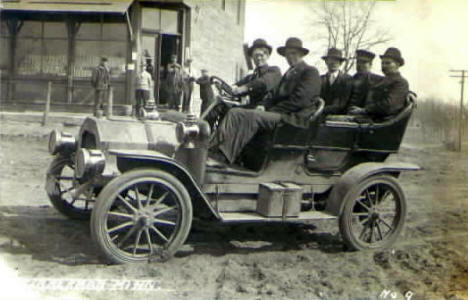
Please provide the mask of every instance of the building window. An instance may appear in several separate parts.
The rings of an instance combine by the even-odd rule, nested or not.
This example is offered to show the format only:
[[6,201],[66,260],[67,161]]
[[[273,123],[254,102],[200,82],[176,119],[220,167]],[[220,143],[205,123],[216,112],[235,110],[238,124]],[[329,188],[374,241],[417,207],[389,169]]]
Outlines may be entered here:
[[175,10],[170,10],[155,8],[143,8],[142,12],[142,26],[143,30],[148,31],[155,31],[160,32],[166,34],[180,34],[182,30],[182,25],[179,16],[179,12]]
[[59,22],[24,21],[23,25],[18,35],[17,48],[15,59],[18,75],[43,75],[66,76],[68,43],[67,39],[66,24]]
[[9,43],[10,41],[9,36],[9,32],[5,21],[3,19],[0,24],[0,70],[5,71],[8,69],[9,63]]

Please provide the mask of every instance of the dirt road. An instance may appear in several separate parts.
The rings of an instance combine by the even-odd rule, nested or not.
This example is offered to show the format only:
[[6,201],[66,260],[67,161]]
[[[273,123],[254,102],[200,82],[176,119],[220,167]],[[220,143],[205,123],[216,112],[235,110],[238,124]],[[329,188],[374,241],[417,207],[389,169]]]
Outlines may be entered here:
[[[307,225],[271,225],[202,226],[193,229],[183,250],[168,262],[129,266],[110,266],[102,264],[91,241],[88,223],[68,220],[51,207],[44,190],[45,171],[52,157],[46,151],[46,139],[4,135],[1,141],[0,210],[0,259],[4,262],[3,271],[10,273],[2,278],[2,294],[11,299],[129,299],[397,299],[434,299],[468,299],[468,153],[459,154],[445,151],[438,147],[405,147],[395,159],[420,164],[425,170],[401,176],[409,206],[406,229],[394,247],[385,251],[371,252],[344,252],[336,221],[325,221]],[[87,279],[94,280],[113,279],[140,280],[149,279],[157,282],[159,289],[151,291],[40,290],[20,285],[31,279]]]

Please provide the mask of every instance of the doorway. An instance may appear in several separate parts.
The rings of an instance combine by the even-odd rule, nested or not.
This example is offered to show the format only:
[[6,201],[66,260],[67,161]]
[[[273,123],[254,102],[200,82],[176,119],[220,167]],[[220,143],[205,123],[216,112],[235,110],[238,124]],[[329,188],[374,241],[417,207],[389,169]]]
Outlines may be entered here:
[[154,98],[157,104],[167,104],[168,94],[167,86],[165,84],[166,74],[166,67],[170,60],[172,54],[177,54],[177,63],[182,64],[181,38],[177,35],[154,33],[149,34],[145,33],[142,37],[142,52],[144,61],[147,70],[151,75],[154,81]]

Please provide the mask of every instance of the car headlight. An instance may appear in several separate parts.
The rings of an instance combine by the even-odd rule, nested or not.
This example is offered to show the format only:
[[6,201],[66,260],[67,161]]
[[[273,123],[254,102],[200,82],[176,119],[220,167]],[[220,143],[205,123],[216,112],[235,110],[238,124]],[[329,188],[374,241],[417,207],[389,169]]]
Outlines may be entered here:
[[77,178],[92,177],[100,174],[103,172],[105,165],[105,156],[103,152],[99,150],[88,149],[84,148],[80,148],[76,153],[75,174]]
[[59,132],[58,130],[54,130],[50,133],[49,138],[49,142],[48,146],[49,152],[50,154],[54,155],[60,152],[71,152],[75,151],[77,147],[77,143],[75,138],[72,134],[64,132]]

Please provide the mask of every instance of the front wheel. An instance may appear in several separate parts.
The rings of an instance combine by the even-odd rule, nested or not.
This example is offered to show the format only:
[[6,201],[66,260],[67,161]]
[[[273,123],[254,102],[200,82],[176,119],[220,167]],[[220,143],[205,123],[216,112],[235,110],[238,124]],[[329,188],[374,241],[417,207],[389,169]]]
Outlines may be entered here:
[[105,257],[115,263],[123,263],[146,262],[154,257],[166,259],[173,255],[185,241],[191,228],[192,216],[192,207],[189,193],[180,181],[170,174],[162,171],[149,169],[142,169],[128,172],[114,179],[104,187],[97,200],[91,218],[91,233],[94,240]]
[[394,243],[396,239],[403,229],[406,215],[406,198],[400,185],[395,178],[387,175],[377,175],[364,180],[353,188],[346,194],[344,208],[339,220],[340,232],[347,246],[352,250],[377,249],[387,247]]
[[52,204],[62,214],[72,219],[81,220],[87,220],[90,218],[95,196],[95,191],[92,186],[85,188],[81,187],[76,181],[74,177],[74,163],[70,157],[57,156],[51,163],[47,172],[46,183],[46,187],[47,193]]

